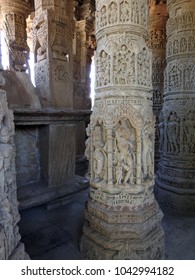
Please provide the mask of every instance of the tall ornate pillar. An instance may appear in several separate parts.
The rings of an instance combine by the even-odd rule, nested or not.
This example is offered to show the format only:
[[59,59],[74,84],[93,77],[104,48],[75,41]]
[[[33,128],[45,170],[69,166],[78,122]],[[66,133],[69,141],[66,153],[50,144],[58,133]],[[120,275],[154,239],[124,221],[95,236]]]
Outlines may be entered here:
[[51,0],[35,0],[35,17],[33,21],[34,39],[35,65],[35,82],[38,89],[41,101],[43,107],[56,107],[73,108],[73,54],[72,45],[74,28],[73,13],[73,1],[69,0],[68,1],[62,0],[61,1],[55,0],[49,1]]
[[157,164],[159,160],[160,155],[159,154],[159,149],[163,149],[160,145],[161,142],[160,137],[159,117],[163,104],[164,82],[164,72],[166,64],[166,22],[168,17],[167,10],[166,0],[150,0],[150,9],[149,32],[149,37],[148,44],[149,48],[151,48],[153,56],[152,61],[152,75],[153,97],[153,111],[156,118],[155,131],[155,169],[157,168]]
[[161,205],[165,210],[184,213],[195,213],[195,122],[195,4],[194,0],[168,0],[168,5],[169,19],[167,23],[167,66],[165,72],[165,85],[164,102],[161,121],[159,125],[163,135],[162,142],[162,149],[157,180],[157,196]]
[[26,19],[32,9],[30,0],[25,1],[23,0],[14,1],[12,0],[0,0],[1,12],[1,26],[4,33],[5,45],[7,56],[8,62],[9,60],[8,66],[10,70],[24,72],[29,69],[28,63],[29,53],[29,48],[27,44],[26,23]]
[[91,110],[91,106],[90,91],[91,93],[90,84],[91,57],[93,56],[95,46],[95,38],[93,38],[94,24],[95,8],[93,0],[85,0],[82,4],[78,11],[75,27],[74,50],[74,93],[74,109],[82,109],[87,110],[85,109]]
[[89,126],[87,131],[88,135],[86,154],[89,158],[90,168],[90,195],[86,211],[86,220],[83,230],[83,234],[81,242],[81,249],[85,257],[89,259],[159,259],[164,257],[164,235],[160,224],[162,215],[154,196],[153,190],[154,182],[154,156],[153,152],[154,144],[154,117],[152,111],[152,98],[151,94],[152,84],[151,76],[152,70],[152,58],[151,53],[146,44],[148,21],[148,1],[123,0],[113,1],[96,0],[96,30],[97,48],[95,56],[96,66],[96,94],[94,107]]

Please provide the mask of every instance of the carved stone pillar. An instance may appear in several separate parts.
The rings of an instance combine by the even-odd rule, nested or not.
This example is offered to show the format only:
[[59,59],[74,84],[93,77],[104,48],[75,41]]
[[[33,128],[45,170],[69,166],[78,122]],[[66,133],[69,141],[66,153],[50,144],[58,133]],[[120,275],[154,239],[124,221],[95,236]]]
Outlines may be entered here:
[[148,1],[140,1],[128,0],[108,1],[96,0],[96,30],[97,48],[95,56],[96,66],[96,95],[94,107],[89,126],[87,131],[88,135],[86,154],[89,158],[90,168],[90,196],[86,211],[86,222],[84,226],[81,247],[84,256],[89,259],[159,259],[164,257],[164,234],[160,225],[162,214],[154,197],[153,189],[154,183],[154,157],[153,153],[154,143],[154,117],[152,111],[152,97],[150,92],[152,88],[151,74],[152,70],[152,58],[151,53],[146,44],[148,21]]
[[24,250],[24,245],[20,242],[20,238],[19,230],[17,224],[19,222],[20,218],[18,210],[17,193],[16,181],[15,162],[15,147],[13,137],[14,137],[14,133],[13,112],[8,109],[7,105],[6,92],[1,88],[4,84],[4,80],[2,77],[2,69],[0,69],[0,260],[12,259],[13,260],[23,260],[28,258]]
[[92,57],[94,52],[95,46],[95,39],[91,37],[93,36],[92,32],[94,29],[94,22],[95,8],[93,0],[85,0],[81,6],[77,13],[75,33],[74,44],[74,70],[73,74],[74,82],[74,109],[91,109],[91,105],[90,92],[91,91],[90,84],[91,57]]
[[161,133],[165,136],[161,139],[161,145],[162,149],[157,180],[157,196],[161,205],[165,210],[184,213],[195,213],[195,136],[195,46],[195,4],[194,0],[168,0],[168,5],[169,19],[167,23],[167,64],[165,72],[165,85],[164,102],[160,124]]
[[35,65],[35,82],[38,89],[41,101],[43,107],[56,107],[73,108],[73,56],[72,45],[74,25],[73,22],[73,1],[69,0],[67,1],[63,0],[59,1],[55,0],[50,1],[36,0],[35,3],[35,17],[33,21],[34,39]]
[[163,105],[164,81],[164,71],[166,64],[166,23],[168,15],[167,10],[166,0],[162,1],[156,0],[150,0],[150,13],[149,30],[149,34],[148,45],[151,49],[153,54],[152,63],[152,75],[153,97],[153,111],[156,118],[155,131],[155,169],[157,168],[157,164],[159,160],[159,149],[162,149],[159,144],[161,143],[160,138],[159,115]]
[[9,70],[24,72],[29,69],[28,63],[29,49],[27,44],[26,23],[26,19],[32,9],[30,1],[19,0],[15,1],[11,0],[0,0],[1,12],[1,26],[4,32],[3,36],[5,39],[5,46],[9,62],[8,64]]

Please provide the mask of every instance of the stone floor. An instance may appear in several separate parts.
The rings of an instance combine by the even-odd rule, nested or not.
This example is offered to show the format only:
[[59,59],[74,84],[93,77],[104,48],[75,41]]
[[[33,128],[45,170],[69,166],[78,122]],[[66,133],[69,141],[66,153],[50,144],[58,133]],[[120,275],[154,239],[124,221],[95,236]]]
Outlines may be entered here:
[[[21,211],[21,220],[19,224],[20,232],[27,251],[31,259],[38,260],[79,260],[83,259],[79,251],[79,241],[82,231],[82,227],[84,220],[84,207],[88,194],[88,189],[69,197],[64,200],[60,200],[44,205]],[[166,259],[173,260],[195,260],[195,217],[174,217],[170,215],[165,215],[162,222],[163,227],[165,231],[166,241]]]

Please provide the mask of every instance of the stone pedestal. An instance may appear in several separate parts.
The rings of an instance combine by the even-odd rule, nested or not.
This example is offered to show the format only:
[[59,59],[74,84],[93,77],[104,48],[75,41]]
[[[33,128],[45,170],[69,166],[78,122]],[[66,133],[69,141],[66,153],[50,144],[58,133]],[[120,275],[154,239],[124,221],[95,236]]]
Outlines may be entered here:
[[180,213],[185,214],[195,214],[195,172],[194,168],[195,164],[195,108],[195,81],[194,77],[195,69],[194,65],[195,61],[195,2],[191,0],[187,1],[183,0],[168,0],[169,19],[167,23],[167,66],[165,72],[165,85],[164,102],[160,124],[161,129],[163,132],[161,156],[156,181],[157,186],[156,190],[158,200],[165,211]]
[[40,129],[40,148],[41,168],[43,177],[47,182],[49,187],[59,186],[64,184],[68,179],[73,178],[75,171],[75,125],[67,125],[63,124],[53,125],[52,124]]
[[148,21],[148,1],[96,1],[96,30],[97,48],[95,57],[96,63],[96,95],[94,107],[87,133],[89,137],[87,141],[86,154],[89,158],[90,196],[86,211],[86,220],[83,230],[83,234],[81,242],[81,249],[86,259],[160,259],[164,257],[164,235],[161,225],[162,214],[154,197],[153,189],[154,185],[154,117],[152,111],[151,81],[152,61],[151,53],[146,44]]

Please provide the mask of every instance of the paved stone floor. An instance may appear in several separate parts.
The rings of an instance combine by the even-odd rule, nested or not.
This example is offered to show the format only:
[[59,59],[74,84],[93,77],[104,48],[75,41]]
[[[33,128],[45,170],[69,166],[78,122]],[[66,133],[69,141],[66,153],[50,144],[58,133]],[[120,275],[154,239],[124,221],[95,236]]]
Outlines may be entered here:
[[[88,194],[88,190],[85,190],[64,200],[60,200],[49,204],[21,211],[21,220],[19,224],[20,232],[27,251],[31,259],[38,260],[79,260],[83,259],[79,251],[79,242],[82,231],[82,227],[84,220],[84,207]],[[166,241],[166,259],[173,260],[195,260],[195,217],[176,217],[169,215],[165,215],[162,222],[163,227],[165,231]]]

